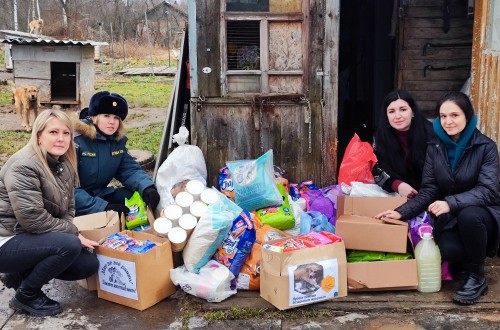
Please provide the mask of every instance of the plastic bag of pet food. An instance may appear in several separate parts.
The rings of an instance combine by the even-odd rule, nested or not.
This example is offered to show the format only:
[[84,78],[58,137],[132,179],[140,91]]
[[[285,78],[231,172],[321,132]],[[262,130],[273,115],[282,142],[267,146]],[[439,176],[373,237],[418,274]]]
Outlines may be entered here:
[[325,231],[335,233],[335,227],[330,223],[325,215],[320,212],[316,211],[310,211],[306,212],[302,212],[300,216],[300,234],[303,234],[315,231],[316,232]]
[[301,197],[306,200],[306,211],[316,211],[320,212],[325,215],[328,221],[331,225],[336,226],[337,197],[343,195],[341,187],[337,185],[333,185],[328,187],[316,190],[312,189],[302,192]]
[[266,224],[279,229],[283,230],[293,228],[295,224],[295,219],[288,200],[287,194],[284,187],[280,184],[277,184],[278,191],[282,197],[283,203],[282,205],[269,207],[257,210],[256,214],[262,224]]
[[256,240],[252,248],[251,252],[246,259],[239,273],[237,283],[237,288],[244,290],[260,290],[260,272],[262,243],[272,240],[291,236],[290,235],[280,230],[267,225],[264,225],[256,229]]
[[283,199],[275,183],[273,168],[273,151],[269,150],[256,160],[240,160],[227,162],[234,188],[235,198],[235,202],[241,207],[246,210],[251,211],[271,206],[277,206],[282,205]]
[[234,201],[234,188],[229,169],[226,165],[225,167],[221,168],[219,172],[219,188],[222,193],[230,199]]
[[219,302],[224,300],[230,296],[236,294],[237,290],[231,287],[234,276],[226,267],[213,260],[209,260],[203,267],[201,267],[198,274],[191,273],[184,265],[170,270],[170,274],[172,282],[186,292],[197,297],[207,300],[209,302]]
[[226,237],[219,246],[217,251],[214,256],[215,260],[224,265],[237,277],[244,262],[251,251],[256,238],[256,231],[249,212],[244,210],[243,210],[240,215],[233,220],[232,226]]
[[338,241],[342,241],[341,237],[329,232],[321,231],[323,232],[311,232],[309,233],[282,239],[274,241],[271,243],[267,243],[263,244],[263,248],[266,248],[274,251],[281,252],[287,252],[300,249],[304,249],[319,246],[325,245],[332,244]]
[[191,272],[198,273],[200,269],[212,258],[222,241],[226,238],[235,218],[239,216],[243,210],[237,205],[215,189],[213,190],[217,192],[218,200],[208,206],[207,211],[201,216],[188,241],[183,251],[183,258],[186,268]]
[[129,199],[125,198],[125,204],[130,210],[127,216],[126,215],[126,220],[125,224],[128,229],[133,229],[137,227],[149,224],[147,213],[147,208],[146,204],[142,199],[139,193],[136,191]]

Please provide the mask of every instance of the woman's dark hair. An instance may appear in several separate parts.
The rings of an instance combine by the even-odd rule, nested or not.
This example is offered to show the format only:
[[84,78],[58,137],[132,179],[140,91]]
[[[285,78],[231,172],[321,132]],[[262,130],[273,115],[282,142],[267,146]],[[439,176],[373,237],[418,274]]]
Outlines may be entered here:
[[450,91],[441,97],[437,103],[436,110],[437,114],[439,114],[439,110],[442,104],[448,101],[450,101],[454,103],[464,112],[467,122],[471,119],[474,114],[473,106],[468,96],[462,92],[456,91]]
[[[390,124],[387,115],[387,108],[393,102],[399,99],[406,101],[413,112],[413,116],[409,130],[409,152],[408,156],[418,177],[421,173],[426,155],[427,141],[429,137],[429,131],[426,126],[426,120],[420,112],[414,99],[409,92],[402,90],[394,90],[385,97],[379,118],[379,122],[377,130],[375,134],[375,143],[376,153],[382,166],[385,170],[389,170],[391,175],[398,173],[406,173],[405,166],[408,159],[401,159],[401,156],[404,152],[401,146],[395,130]],[[400,178],[396,178],[405,181],[406,178]]]

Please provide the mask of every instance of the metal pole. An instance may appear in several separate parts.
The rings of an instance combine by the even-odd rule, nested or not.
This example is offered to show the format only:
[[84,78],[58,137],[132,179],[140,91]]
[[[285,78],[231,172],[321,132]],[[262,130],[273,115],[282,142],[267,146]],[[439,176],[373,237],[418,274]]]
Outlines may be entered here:
[[113,24],[111,23],[110,22],[111,39],[111,47],[112,63],[112,71],[114,74],[114,47],[113,28]]
[[170,27],[169,22],[168,11],[166,11],[167,21],[167,40],[168,58],[168,65],[170,68],[171,62],[171,57],[170,52],[171,54],[170,43]]
[[123,57],[123,64],[125,68],[126,66],[126,50],[124,40],[124,23],[122,19],[121,24],[121,39],[122,43]]
[[147,14],[145,11],[145,21],[147,32],[149,45],[150,55],[150,62],[152,71],[152,75],[155,76],[154,69],[152,53],[152,47],[150,33],[147,16]]
[[18,31],[18,24],[17,7],[17,0],[13,0],[13,5],[14,9],[13,11],[14,19],[14,27],[15,31]]

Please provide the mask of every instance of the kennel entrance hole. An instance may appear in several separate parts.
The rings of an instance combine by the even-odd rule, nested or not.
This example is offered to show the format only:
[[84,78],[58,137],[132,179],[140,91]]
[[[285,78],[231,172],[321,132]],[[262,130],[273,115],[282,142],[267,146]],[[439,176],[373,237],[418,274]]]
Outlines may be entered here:
[[51,62],[51,103],[56,104],[78,104],[77,95],[77,64],[70,62]]

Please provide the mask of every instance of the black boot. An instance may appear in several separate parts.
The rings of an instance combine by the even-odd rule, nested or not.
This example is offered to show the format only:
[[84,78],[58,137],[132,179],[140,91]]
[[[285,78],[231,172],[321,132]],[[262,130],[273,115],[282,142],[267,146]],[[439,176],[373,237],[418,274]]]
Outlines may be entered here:
[[6,288],[12,288],[15,290],[17,290],[21,284],[21,283],[23,279],[22,275],[19,273],[1,273],[0,276],[0,280]]
[[62,308],[59,303],[45,296],[45,295],[41,290],[33,291],[25,288],[21,285],[16,292],[15,296],[10,300],[9,305],[11,308],[18,309],[22,310],[34,316],[50,316],[58,314],[62,312]]
[[484,263],[482,264],[474,264],[470,265],[470,270],[469,275],[467,279],[464,283],[455,293],[453,297],[453,302],[460,304],[467,304],[465,305],[473,304],[477,302],[481,296],[486,294],[488,290],[488,286],[486,282],[484,271]]

